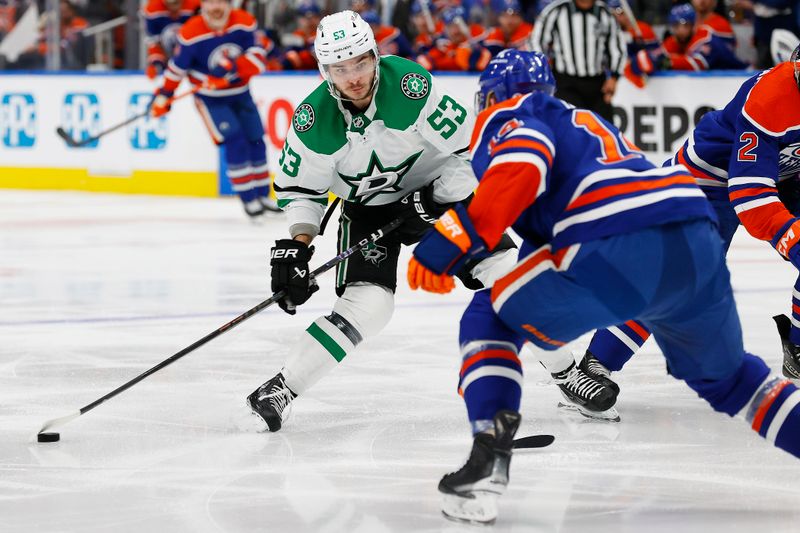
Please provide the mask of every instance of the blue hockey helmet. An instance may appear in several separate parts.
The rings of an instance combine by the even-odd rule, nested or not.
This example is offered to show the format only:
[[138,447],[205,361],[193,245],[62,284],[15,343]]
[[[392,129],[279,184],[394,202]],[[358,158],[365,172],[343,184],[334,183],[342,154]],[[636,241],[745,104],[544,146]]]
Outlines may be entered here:
[[539,52],[521,51],[514,49],[505,49],[492,59],[481,74],[479,80],[480,90],[476,93],[475,104],[478,113],[488,106],[489,97],[493,96],[495,102],[504,101],[518,94],[525,94],[535,91],[540,91],[551,95],[555,92],[556,84],[555,79],[546,56]]
[[619,0],[606,0],[606,4],[612,11],[621,8],[621,1]]
[[381,22],[379,14],[374,10],[370,9],[365,11],[361,13],[361,18],[369,24],[373,25],[379,25]]
[[519,0],[491,0],[490,4],[491,10],[498,14],[503,13],[521,13],[522,9]]
[[463,7],[459,5],[455,6],[449,7],[443,11],[442,15],[442,19],[445,24],[459,23],[459,18],[462,22],[466,21],[466,13]]
[[696,14],[694,9],[691,4],[682,4],[672,7],[669,13],[668,20],[668,25],[685,24],[694,24],[696,19]]
[[321,15],[321,8],[313,1],[309,0],[305,0],[296,6],[296,11],[297,15],[302,17],[310,15]]

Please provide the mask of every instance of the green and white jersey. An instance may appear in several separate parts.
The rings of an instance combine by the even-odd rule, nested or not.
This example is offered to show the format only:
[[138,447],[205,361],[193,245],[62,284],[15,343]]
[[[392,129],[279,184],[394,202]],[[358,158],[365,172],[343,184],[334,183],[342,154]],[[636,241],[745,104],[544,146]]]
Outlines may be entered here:
[[393,202],[439,178],[434,185],[434,199],[439,202],[454,202],[467,196],[478,186],[468,159],[468,148],[475,117],[465,105],[439,89],[429,72],[414,62],[394,56],[384,56],[380,58],[378,87],[371,104],[364,112],[353,114],[329,93],[327,83],[323,83],[297,107],[278,164],[275,187],[279,205],[287,211],[291,234],[308,233],[316,235],[330,191],[346,201],[370,205],[383,205]]

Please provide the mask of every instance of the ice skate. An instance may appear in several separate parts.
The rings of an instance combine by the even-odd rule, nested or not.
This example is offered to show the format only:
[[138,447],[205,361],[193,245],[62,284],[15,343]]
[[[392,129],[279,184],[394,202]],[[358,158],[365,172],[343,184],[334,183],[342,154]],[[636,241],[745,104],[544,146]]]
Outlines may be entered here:
[[282,374],[278,373],[277,375],[262,385],[247,397],[247,403],[254,415],[260,418],[266,425],[268,431],[273,432],[280,431],[282,424],[283,412],[291,402],[297,395],[286,384]]
[[592,378],[579,367],[573,363],[570,367],[562,372],[551,374],[566,401],[559,402],[558,407],[564,409],[573,410],[588,418],[618,422],[620,418],[617,410],[612,406],[616,403],[617,393],[612,387],[605,385],[601,382]]
[[243,202],[244,211],[248,216],[251,221],[255,224],[260,224],[263,216],[265,212],[265,209],[261,202],[257,199],[244,203]]
[[276,200],[270,197],[260,197],[259,201],[263,209],[263,213],[270,212],[277,213],[281,213],[282,209],[278,205]]
[[610,379],[611,372],[588,350],[587,350],[583,358],[578,366],[581,371],[588,375],[588,376],[614,391],[616,397],[619,393],[620,389],[617,383]]
[[782,373],[784,376],[793,380],[800,380],[800,346],[791,342],[789,338],[791,330],[791,320],[785,315],[777,315],[772,318],[776,322],[781,340],[783,351],[783,358]]
[[497,497],[505,492],[509,479],[509,469],[513,446],[513,440],[521,420],[520,414],[512,411],[500,411],[494,417],[495,435],[484,432],[475,436],[471,452],[466,464],[458,471],[445,475],[437,487],[442,496],[442,511],[444,516],[450,520],[475,524],[489,525],[495,522],[497,515]]

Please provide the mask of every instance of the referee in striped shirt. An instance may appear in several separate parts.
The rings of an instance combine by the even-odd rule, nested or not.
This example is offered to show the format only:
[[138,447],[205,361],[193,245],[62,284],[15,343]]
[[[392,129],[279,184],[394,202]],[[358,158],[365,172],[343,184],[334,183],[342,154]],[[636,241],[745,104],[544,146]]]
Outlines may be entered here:
[[544,9],[537,18],[530,42],[530,49],[550,56],[557,84],[556,96],[578,107],[589,109],[596,112],[608,121],[612,120],[612,98],[616,90],[616,83],[624,68],[627,57],[625,38],[613,14],[603,1],[592,0],[555,0]]

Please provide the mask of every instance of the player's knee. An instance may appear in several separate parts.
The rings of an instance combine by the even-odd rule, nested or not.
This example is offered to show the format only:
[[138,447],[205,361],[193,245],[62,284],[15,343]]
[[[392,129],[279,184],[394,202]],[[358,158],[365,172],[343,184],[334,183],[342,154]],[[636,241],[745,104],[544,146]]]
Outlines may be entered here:
[[717,411],[726,413],[730,416],[734,416],[744,408],[770,373],[770,369],[761,358],[746,352],[740,366],[732,375],[727,378],[718,380],[707,380],[701,379],[685,381],[700,397],[704,399]]
[[378,334],[388,323],[393,313],[394,307],[394,295],[388,288],[374,284],[349,284],[334,306],[333,311],[349,323],[363,339]]

